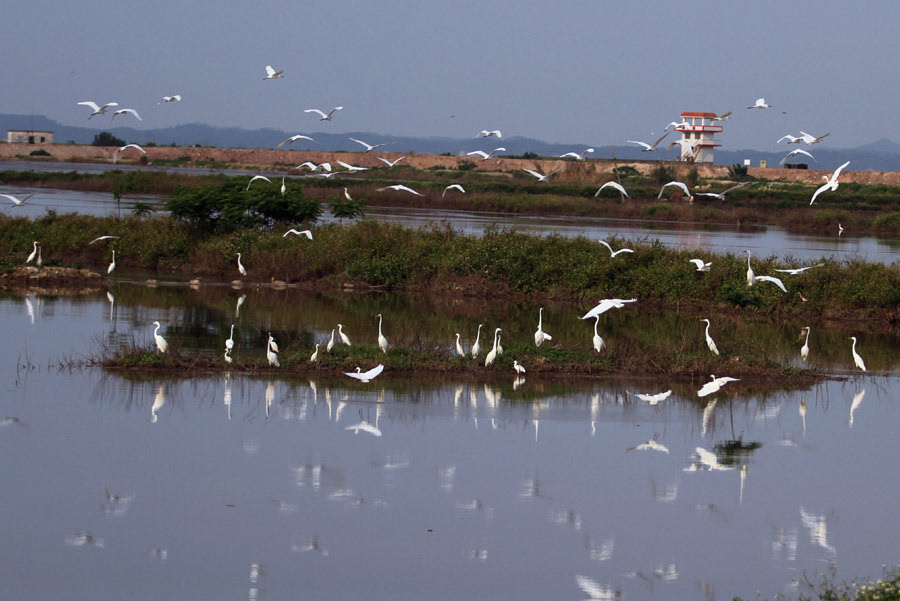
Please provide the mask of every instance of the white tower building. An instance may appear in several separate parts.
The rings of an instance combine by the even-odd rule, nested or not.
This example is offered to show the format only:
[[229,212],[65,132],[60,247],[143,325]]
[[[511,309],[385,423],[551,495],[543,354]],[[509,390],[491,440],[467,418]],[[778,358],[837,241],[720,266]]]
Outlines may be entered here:
[[682,133],[682,139],[691,144],[689,148],[683,143],[680,158],[683,161],[698,163],[713,163],[713,149],[721,145],[715,140],[715,134],[723,131],[723,126],[714,124],[716,113],[698,112],[683,112],[680,116],[683,124],[673,130]]

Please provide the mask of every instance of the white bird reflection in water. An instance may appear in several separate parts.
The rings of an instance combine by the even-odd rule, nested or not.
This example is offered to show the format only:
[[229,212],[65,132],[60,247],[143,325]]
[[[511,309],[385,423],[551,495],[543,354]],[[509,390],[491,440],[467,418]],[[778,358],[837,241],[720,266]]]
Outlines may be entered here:
[[367,420],[363,419],[362,410],[360,410],[360,420],[357,424],[345,427],[345,430],[352,430],[356,435],[361,431],[368,433],[376,437],[381,437],[382,433],[378,424],[382,408],[379,404],[376,408],[376,419],[374,425],[370,424]]
[[447,466],[436,466],[435,470],[437,475],[439,487],[446,492],[452,492],[455,483],[456,467],[455,465],[451,465]]
[[35,313],[34,306],[30,298],[26,296],[24,300],[25,300],[26,310],[31,324],[35,324]]
[[156,423],[158,419],[158,411],[166,403],[166,397],[164,387],[161,382],[158,386],[154,401],[151,407],[151,423]]
[[655,500],[664,503],[671,503],[677,500],[680,482],[679,480],[675,480],[673,483],[660,487],[657,486],[653,476],[650,477],[651,492]]
[[76,530],[75,535],[67,535],[65,538],[65,543],[67,546],[80,547],[84,547],[88,546],[102,548],[105,546],[105,540],[101,538],[96,538],[88,531]]
[[494,512],[494,508],[487,505],[480,499],[474,499],[468,502],[458,501],[456,503],[456,508],[460,510],[472,512],[482,513],[487,520],[493,518]]
[[402,454],[397,455],[387,454],[383,460],[371,460],[369,465],[388,471],[392,471],[407,468],[410,464],[410,460],[408,455]]
[[748,471],[748,467],[746,464],[741,466],[740,477],[739,504],[742,504],[744,489],[745,482]]
[[161,548],[154,548],[149,551],[150,558],[154,560],[163,562],[167,561],[168,557],[168,553],[167,549]]
[[525,378],[523,377],[516,377],[513,382],[513,390],[518,390],[525,382]]
[[799,413],[802,419],[802,426],[803,430],[802,434],[804,438],[806,437],[807,429],[806,423],[807,407],[805,399],[801,399],[799,409]]
[[701,422],[701,438],[704,438],[709,427],[712,419],[713,413],[717,400],[713,399],[708,403],[703,412]]
[[626,448],[625,451],[627,453],[634,450],[641,451],[649,450],[661,452],[669,455],[669,450],[666,446],[652,439],[644,443],[637,445],[633,447]]
[[537,498],[548,499],[542,492],[541,488],[542,486],[540,481],[535,474],[528,474],[520,489],[519,496],[522,499],[533,499]]
[[595,561],[609,561],[613,557],[615,538],[611,537],[604,539],[598,546],[593,542],[588,535],[585,535],[585,545],[589,558]]
[[562,511],[552,511],[548,512],[548,518],[550,522],[563,526],[568,526],[576,530],[580,530],[582,526],[582,519],[579,513],[572,510],[564,510]]
[[777,561],[783,559],[790,561],[795,561],[797,556],[798,540],[798,532],[796,528],[784,528],[772,526],[772,533],[771,545],[772,553],[772,559]]
[[291,545],[291,552],[298,553],[316,552],[326,558],[329,554],[328,551],[321,548],[317,535],[313,535],[306,543],[298,545]]
[[271,406],[275,399],[275,381],[271,381],[267,383],[265,394],[265,415],[267,420],[270,415],[270,410]]
[[226,407],[228,420],[231,420],[232,416],[231,410],[232,404],[232,399],[231,376],[230,371],[225,373],[224,383],[223,402]]
[[244,452],[249,455],[253,455],[259,452],[260,448],[260,444],[256,441],[251,439],[244,439],[242,435],[240,439],[241,446]]
[[701,470],[714,471],[722,471],[735,469],[732,467],[723,465],[718,460],[717,455],[713,452],[701,447],[696,447],[694,456],[698,461],[693,463],[683,470],[688,472]]
[[260,579],[266,576],[265,566],[261,563],[253,562],[250,565],[249,579],[251,586],[248,592],[248,597],[249,601],[256,601],[260,598],[261,590],[258,586]]
[[587,599],[594,601],[612,601],[621,597],[621,592],[610,585],[601,585],[591,578],[581,575],[576,575],[575,578],[577,584],[586,595],[588,595]]
[[809,531],[810,542],[824,549],[832,554],[836,553],[835,548],[827,542],[827,523],[825,515],[808,514],[801,505],[800,510],[802,523]]
[[243,294],[237,299],[236,303],[235,312],[235,318],[239,317],[240,313],[240,309],[242,305],[245,301],[247,297],[247,294]]
[[104,492],[105,502],[101,503],[101,509],[106,516],[118,518],[122,517],[127,511],[134,497],[130,496],[126,497],[118,495],[112,494],[106,486]]
[[114,312],[115,297],[111,292],[107,291],[106,295],[110,305],[110,311],[109,318],[111,322],[113,320]]
[[854,413],[861,403],[866,393],[866,389],[862,389],[854,395],[850,410],[849,423],[848,421],[850,427],[853,427],[854,421]]
[[298,510],[298,506],[295,504],[287,501],[270,498],[269,500],[277,509],[280,513],[284,514],[288,514],[296,512]]
[[466,558],[472,561],[486,562],[488,558],[487,540],[483,537],[479,537],[475,542],[472,548],[466,551]]

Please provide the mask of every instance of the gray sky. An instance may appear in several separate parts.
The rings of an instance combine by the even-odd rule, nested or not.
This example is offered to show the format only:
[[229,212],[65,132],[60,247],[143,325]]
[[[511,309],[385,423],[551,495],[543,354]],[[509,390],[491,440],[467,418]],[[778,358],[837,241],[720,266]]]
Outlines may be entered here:
[[[109,127],[108,116],[85,121],[90,111],[77,101],[114,102],[140,111],[142,124],[125,114],[115,121],[145,129],[197,122],[219,126],[272,127],[295,133],[367,131],[386,135],[473,137],[482,129],[502,129],[504,136],[520,135],[548,141],[609,145],[632,139],[650,141],[683,111],[735,112],[720,138],[725,149],[779,150],[776,140],[785,134],[832,132],[822,146],[849,148],[885,137],[898,140],[896,60],[900,55],[900,2],[770,1],[741,2],[671,1],[422,1],[334,0],[316,2],[155,0],[143,2],[88,0],[73,2],[34,0],[3,3],[4,58],[0,113],[43,114],[67,125]],[[343,105],[330,124],[302,111],[307,108],[328,109]],[[267,63],[285,71],[284,79],[263,81]],[[182,94],[183,102],[157,105],[162,95]],[[761,95],[774,109],[746,110]]]

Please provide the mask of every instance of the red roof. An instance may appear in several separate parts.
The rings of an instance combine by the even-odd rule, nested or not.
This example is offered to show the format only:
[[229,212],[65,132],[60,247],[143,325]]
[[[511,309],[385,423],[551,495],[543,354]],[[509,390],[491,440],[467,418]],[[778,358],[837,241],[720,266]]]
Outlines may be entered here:
[[684,117],[699,117],[711,119],[717,116],[715,113],[701,112],[684,112],[679,116]]

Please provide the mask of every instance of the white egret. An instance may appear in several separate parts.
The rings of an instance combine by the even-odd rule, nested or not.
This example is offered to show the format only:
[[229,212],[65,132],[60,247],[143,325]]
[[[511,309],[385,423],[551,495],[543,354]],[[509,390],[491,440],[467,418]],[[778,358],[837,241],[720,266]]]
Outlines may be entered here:
[[753,105],[746,107],[748,109],[766,109],[771,108],[771,105],[767,104],[764,98],[758,98]]
[[593,153],[595,149],[591,148],[586,148],[583,152],[579,153],[574,152],[570,152],[560,155],[559,159],[560,158],[564,158],[569,157],[573,158],[578,161],[585,161],[587,153]]
[[643,451],[644,450],[652,450],[662,452],[669,455],[670,450],[666,446],[659,443],[652,439],[644,443],[625,449],[625,453],[635,450]]
[[802,141],[806,144],[809,145],[815,144],[820,142],[831,134],[829,132],[820,136],[814,136],[805,132],[801,130],[800,132]]
[[625,253],[634,253],[635,251],[631,249],[627,248],[623,248],[616,251],[613,251],[612,247],[604,240],[598,240],[598,242],[606,247],[609,251],[611,255],[611,258],[615,258],[618,254]]
[[852,342],[852,346],[851,350],[855,365],[862,371],[867,371],[863,360],[861,356],[857,353],[855,348],[857,340],[855,336],[849,338]]
[[729,120],[731,117],[733,111],[728,111],[726,112],[721,114],[714,117],[713,118],[714,121],[722,121]]
[[663,129],[668,131],[669,127],[673,127],[673,130],[681,129],[690,127],[690,124],[683,120],[682,122],[678,122],[672,121]]
[[88,244],[93,244],[99,241],[110,239],[117,239],[121,238],[119,236],[105,235],[94,239]]
[[676,181],[672,181],[667,183],[662,186],[657,197],[659,199],[661,199],[666,187],[672,186],[677,187],[682,190],[687,197],[689,202],[693,202],[693,197],[690,193],[688,187],[684,183]]
[[365,383],[370,381],[383,372],[384,368],[384,364],[380,364],[375,367],[365,372],[361,372],[361,368],[357,367],[357,372],[343,372],[348,376],[359,380]]
[[384,191],[389,189],[396,191],[403,191],[411,193],[419,196],[423,196],[425,195],[412,189],[406,186],[399,184],[395,184],[397,185],[393,185],[377,189],[376,191]]
[[781,160],[779,164],[783,164],[790,158],[799,154],[805,155],[817,162],[814,156],[810,153],[802,149],[798,148],[790,152]]
[[803,328],[806,333],[804,345],[802,347],[800,352],[802,360],[805,362],[807,361],[809,353],[809,346],[808,344],[810,332],[810,327],[808,326]]
[[285,195],[286,191],[285,177],[283,176],[281,185],[280,189],[280,193],[283,197]]
[[382,332],[382,314],[379,313],[377,316],[379,321],[378,328],[378,345],[382,352],[386,354],[389,344]]
[[342,324],[337,324],[338,332],[340,338],[343,343],[348,346],[351,346],[351,342],[348,336],[343,332],[342,328]]
[[317,165],[311,161],[307,161],[296,166],[295,169],[299,169],[303,167],[307,167],[310,171],[314,173],[318,172],[323,171],[331,172],[331,165],[327,162]]
[[504,349],[501,342],[501,337],[499,334],[497,337],[497,348],[498,356],[502,356],[504,352]]
[[838,234],[839,238],[844,230],[840,222],[838,225]]
[[318,109],[306,109],[302,112],[309,113],[315,113],[321,116],[320,121],[331,121],[332,117],[335,112],[343,109],[343,106],[338,106],[331,109],[327,114],[322,111]]
[[594,332],[592,342],[595,351],[599,353],[602,349],[604,345],[604,342],[602,338],[598,333],[598,326],[600,318],[600,314],[596,314],[595,319]]
[[497,147],[488,153],[480,150],[473,151],[467,153],[467,156],[481,156],[483,160],[487,160],[493,158],[497,152],[506,151],[506,147]]
[[476,339],[472,347],[471,352],[472,357],[475,358],[479,354],[481,349],[480,342],[480,334],[483,324],[479,324],[477,331]]
[[681,148],[680,155],[682,159],[687,158],[693,159],[695,156],[695,152],[696,148],[694,143],[686,139],[679,139],[672,142],[667,146],[667,150],[670,150],[678,144]]
[[718,356],[720,354],[715,343],[713,339],[709,334],[710,324],[710,320],[705,318],[699,320],[702,322],[706,322],[705,335],[706,343],[709,348],[714,354]]
[[701,447],[696,447],[695,453],[700,463],[701,464],[693,466],[686,471],[692,471],[704,468],[711,471],[718,471],[735,469],[732,467],[726,466],[720,463],[717,456],[714,452],[708,450]]
[[267,182],[271,184],[271,180],[267,177],[262,175],[254,175],[250,180],[247,185],[246,190],[249,190],[253,182],[258,180],[262,180]]
[[111,262],[108,267],[107,273],[110,274],[113,272],[116,266],[115,255],[115,249],[113,249],[112,252],[112,258]]
[[462,185],[458,184],[452,184],[445,187],[445,188],[442,193],[442,198],[444,197],[448,190],[454,189],[460,191],[461,193],[465,193],[465,190]]
[[27,200],[37,193],[32,193],[24,196],[21,200],[13,195],[5,194],[0,194],[0,196],[4,197],[8,199],[12,202],[14,206],[20,206],[24,204]]
[[224,353],[223,357],[226,363],[230,363],[229,364],[233,362],[233,358],[232,357],[230,349],[226,349]]
[[848,166],[850,161],[847,161],[837,168],[830,177],[824,176],[822,177],[826,180],[825,184],[816,190],[809,204],[812,205],[818,196],[822,193],[829,190],[832,191],[836,191],[839,185],[838,179],[842,170]]
[[641,152],[653,152],[657,151],[657,148],[660,143],[664,139],[670,134],[667,130],[663,135],[652,144],[645,143],[645,142],[633,140],[627,140],[628,143],[632,143],[637,144],[643,147]]
[[283,69],[276,71],[272,66],[268,65],[265,68],[267,74],[264,80],[271,79],[277,79],[283,77],[284,70]]
[[119,148],[114,152],[113,161],[116,165],[118,155],[122,152],[129,148],[134,148],[140,151],[141,153],[146,154],[146,151],[142,147],[137,144],[127,144]]
[[698,392],[698,397],[704,397],[717,391],[728,382],[739,381],[739,379],[728,377],[722,377],[716,378],[713,374],[711,377],[711,381],[705,384]]
[[813,265],[800,268],[788,269],[773,269],[777,272],[787,273],[791,275],[796,275],[800,274],[809,269],[822,266],[825,264],[819,264]]
[[171,96],[163,96],[161,100],[158,103],[158,105],[164,102],[166,103],[175,102],[179,102],[183,99],[180,94],[176,94]]
[[37,241],[33,241],[33,250],[28,256],[26,260],[26,264],[30,263],[34,260],[37,255],[38,251],[38,243]]
[[705,262],[701,259],[696,258],[688,260],[696,266],[696,271],[703,272],[709,271],[712,263],[710,262]]
[[546,174],[542,174],[538,172],[528,169],[523,169],[528,173],[537,178],[538,178],[538,183],[545,182],[545,183],[549,181],[549,177],[562,169],[557,169],[550,172]]
[[160,353],[166,353],[168,348],[168,344],[164,337],[158,333],[161,326],[160,321],[155,321],[154,324],[156,327],[154,331],[154,337],[157,348]]
[[292,228],[285,232],[282,237],[286,237],[290,234],[297,235],[303,235],[307,237],[307,238],[311,240],[313,239],[311,231],[309,230],[298,231],[298,230]]
[[110,102],[103,105],[99,106],[92,101],[85,101],[76,103],[79,105],[84,105],[90,107],[92,111],[88,118],[89,119],[97,115],[105,115],[108,108],[111,107],[118,106],[118,103],[114,102]]
[[239,272],[241,276],[246,276],[247,272],[241,261],[241,252],[237,253],[237,264]]
[[344,195],[346,200],[351,201],[353,200],[346,187],[344,187]]
[[318,357],[318,350],[320,345],[321,344],[317,343],[315,345],[315,349],[309,360],[311,362],[316,362]]
[[742,183],[731,187],[719,193],[706,192],[702,192],[695,194],[699,196],[703,196],[712,197],[718,199],[724,202],[726,198],[725,199],[725,195],[732,191],[743,187],[747,185],[746,183]]
[[268,347],[270,348],[277,353],[277,352],[281,352],[278,345],[274,339],[274,338],[269,331],[268,336]]
[[401,156],[393,161],[391,161],[382,157],[377,157],[378,159],[388,165],[388,167],[393,167],[399,162],[405,158],[407,158],[405,156]]
[[370,168],[356,166],[346,163],[340,160],[335,161],[341,166],[348,170],[351,173],[368,170]]
[[539,321],[536,332],[534,334],[534,339],[536,347],[540,347],[543,342],[546,341],[552,340],[552,336],[546,333],[542,329],[542,306],[539,310]]
[[497,357],[498,353],[498,339],[501,328],[496,328],[494,336],[494,342],[492,350],[487,354],[484,365],[487,367],[491,365]]
[[493,137],[502,138],[502,132],[499,130],[482,130],[475,138],[482,137]]
[[276,147],[276,149],[281,148],[286,145],[302,139],[308,140],[313,142],[317,142],[314,139],[308,136],[300,134],[295,135],[291,136],[279,143]]
[[120,109],[113,112],[110,122],[111,123],[117,115],[130,114],[134,115],[138,120],[142,121],[142,119],[136,110],[129,108],[123,108],[125,109]]
[[332,329],[330,339],[326,347],[326,352],[331,353],[335,343],[335,329]]
[[226,351],[230,351],[229,352],[233,349],[234,345],[233,333],[234,329],[234,324],[231,325],[230,335],[228,339],[226,339],[225,344]]
[[776,143],[780,143],[782,141],[787,140],[788,144],[800,143],[802,141],[802,137],[795,136],[787,134],[778,139]]
[[526,373],[525,369],[522,365],[518,364],[517,360],[514,360],[513,367],[516,372],[516,373],[521,374]]
[[787,292],[787,291],[781,279],[771,276],[761,275],[753,277],[753,282],[765,281],[770,282],[774,284],[780,288],[783,292]]
[[671,394],[672,389],[659,393],[654,394],[634,393],[634,395],[641,400],[646,402],[652,405],[656,405],[661,402],[665,401]]
[[465,351],[462,346],[460,340],[460,333],[457,332],[455,335],[456,337],[455,346],[457,355],[461,357],[465,357],[466,355]]
[[747,275],[747,286],[753,286],[755,276],[750,263],[751,251],[746,249],[747,256],[748,254],[747,261],[748,267],[746,277]]
[[360,144],[366,148],[365,153],[367,153],[378,148],[392,144],[392,143],[369,144],[361,140],[350,137],[349,139]]
[[594,196],[596,197],[606,188],[610,187],[618,191],[626,197],[629,197],[627,192],[624,187],[617,182],[613,181],[610,181],[605,183],[595,192]]
[[280,364],[278,358],[277,350],[272,348],[272,343],[273,341],[270,334],[266,349],[266,355],[268,362],[270,366],[280,367]]
[[616,298],[612,299],[605,299],[601,301],[592,309],[580,318],[583,319],[588,319],[598,315],[600,315],[613,308],[623,308],[626,303],[631,303],[636,302],[637,299],[621,299]]

